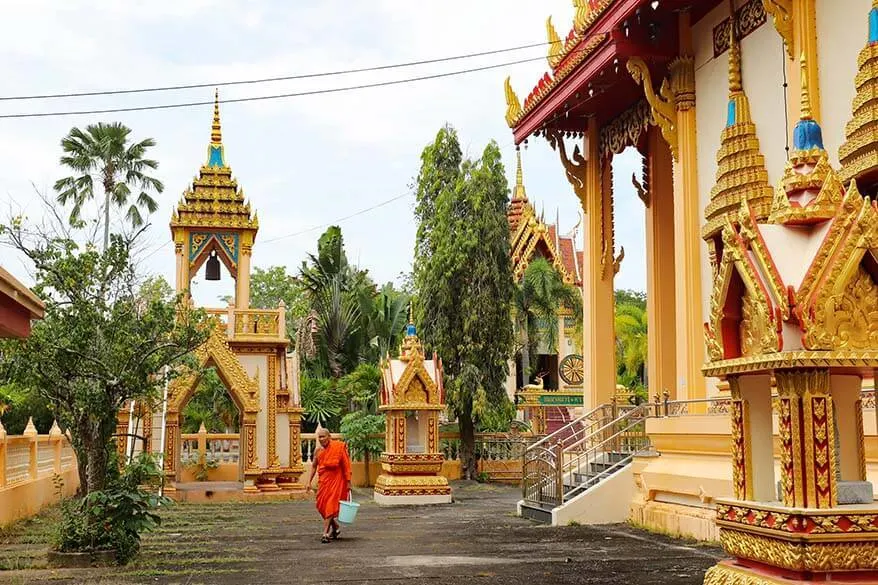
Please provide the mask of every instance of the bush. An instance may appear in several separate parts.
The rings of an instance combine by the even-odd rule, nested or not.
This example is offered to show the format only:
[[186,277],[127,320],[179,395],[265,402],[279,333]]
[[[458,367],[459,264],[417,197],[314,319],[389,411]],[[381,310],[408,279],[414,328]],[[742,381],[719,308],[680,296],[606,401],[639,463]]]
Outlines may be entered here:
[[[90,552],[104,550],[115,550],[117,562],[126,564],[139,550],[141,534],[157,527],[162,520],[155,510],[160,507],[172,503],[169,499],[153,493],[149,489],[157,485],[161,472],[151,455],[142,453],[139,458],[131,462],[121,474],[117,473],[109,480],[106,489],[93,491],[84,498],[67,500],[61,505],[62,516],[55,538],[54,546],[60,552]],[[112,469],[119,469],[113,461]]]
[[375,436],[385,432],[385,416],[370,414],[364,411],[356,411],[343,416],[341,423],[341,431],[352,457],[356,460],[362,459],[367,456],[372,457],[379,456],[384,449],[384,436]]

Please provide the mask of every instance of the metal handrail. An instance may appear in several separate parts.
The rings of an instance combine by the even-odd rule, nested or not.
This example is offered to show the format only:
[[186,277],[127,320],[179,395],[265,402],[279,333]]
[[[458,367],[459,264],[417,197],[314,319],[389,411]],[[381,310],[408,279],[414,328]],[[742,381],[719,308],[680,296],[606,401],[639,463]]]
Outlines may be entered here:
[[[541,505],[555,506],[563,503],[567,498],[564,492],[564,479],[574,473],[573,468],[578,465],[577,470],[581,471],[580,461],[591,454],[597,454],[602,447],[613,446],[618,448],[630,438],[625,435],[649,417],[653,405],[647,404],[627,409],[615,418],[607,417],[591,422],[590,431],[584,436],[579,438],[571,444],[565,444],[559,439],[553,446],[545,442],[530,447],[524,452],[522,489],[524,500]],[[643,428],[638,434],[638,446],[649,443]],[[592,415],[600,409],[606,411],[606,404],[588,414]],[[588,448],[577,452],[573,450],[587,444]],[[574,457],[568,461],[568,456],[574,453]],[[619,428],[620,423],[625,424],[624,428]],[[581,486],[577,486],[574,491],[580,490]]]
[[605,403],[596,407],[592,410],[568,423],[555,431],[547,435],[528,448],[535,448],[544,447],[544,444],[548,444],[553,445],[561,438],[569,436],[571,431],[575,434],[575,427],[585,421],[590,421],[600,411],[602,412],[609,407]]

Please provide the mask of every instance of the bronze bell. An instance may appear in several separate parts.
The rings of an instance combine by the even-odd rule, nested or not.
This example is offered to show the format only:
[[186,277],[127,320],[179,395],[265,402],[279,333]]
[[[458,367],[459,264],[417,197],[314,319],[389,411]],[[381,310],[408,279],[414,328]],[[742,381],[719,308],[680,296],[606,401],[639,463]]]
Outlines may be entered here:
[[220,280],[220,263],[216,251],[211,251],[206,264],[206,280],[211,281],[216,281]]

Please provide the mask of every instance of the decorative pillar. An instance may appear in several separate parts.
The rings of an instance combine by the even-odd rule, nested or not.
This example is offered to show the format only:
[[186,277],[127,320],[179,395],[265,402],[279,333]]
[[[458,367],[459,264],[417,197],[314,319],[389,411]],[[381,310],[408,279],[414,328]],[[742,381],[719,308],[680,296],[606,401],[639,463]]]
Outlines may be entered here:
[[244,493],[255,493],[260,490],[255,483],[256,478],[261,474],[258,469],[257,450],[256,417],[255,413],[251,414],[247,413],[244,417],[242,428],[242,442],[240,453],[243,459],[243,463],[245,483]]
[[[615,389],[616,376],[613,271],[602,269],[606,260],[606,202],[609,193],[605,193],[599,145],[599,128],[596,118],[592,117],[588,119],[585,148],[586,156],[585,199],[583,203],[584,221],[583,303],[584,309],[583,367],[584,371],[584,406],[587,411],[601,404],[610,402]],[[612,248],[609,252],[612,262]]]
[[[828,369],[788,370],[775,372],[781,415],[780,424],[784,427],[781,434],[781,460],[783,495],[784,504],[791,507],[822,508],[834,508],[837,503],[838,475],[838,455],[836,447],[833,402],[830,392],[830,378]],[[790,469],[794,473],[784,473]]]
[[670,84],[673,92],[676,115],[677,156],[674,171],[675,279],[676,307],[676,350],[677,370],[676,399],[695,399],[706,397],[705,377],[700,371],[704,361],[704,347],[701,269],[701,207],[698,186],[694,63],[689,12],[684,11],[679,14],[680,57],[670,64]]
[[238,309],[249,309],[250,266],[250,262],[252,250],[252,233],[248,232],[242,234],[242,243],[238,260],[236,284],[236,291],[235,304]]
[[648,347],[647,386],[657,392],[676,392],[676,363],[675,268],[673,164],[670,148],[662,139],[657,127],[648,129],[644,179],[645,183],[639,190],[646,209],[647,314],[648,324]]
[[179,435],[178,431],[179,427],[179,415],[176,413],[168,413],[165,424],[165,440],[163,460],[163,467],[165,476],[167,481],[164,487],[164,492],[175,492],[176,490],[174,483],[177,479],[177,455],[179,451]]

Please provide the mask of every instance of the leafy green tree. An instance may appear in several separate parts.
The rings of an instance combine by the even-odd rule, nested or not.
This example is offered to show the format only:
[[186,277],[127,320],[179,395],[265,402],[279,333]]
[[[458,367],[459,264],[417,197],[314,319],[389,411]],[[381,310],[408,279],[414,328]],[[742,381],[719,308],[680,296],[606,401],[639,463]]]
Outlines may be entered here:
[[440,130],[434,142],[425,148],[418,177],[416,217],[419,222],[415,250],[416,318],[427,349],[436,351],[444,363],[448,404],[458,421],[461,438],[462,471],[465,479],[475,478],[474,435],[475,423],[492,408],[508,400],[504,387],[513,340],[511,311],[514,289],[509,258],[509,243],[506,210],[508,189],[499,149],[492,141],[477,161],[465,160],[455,165],[460,148],[456,132],[448,126]]
[[365,363],[359,365],[353,372],[339,380],[338,389],[350,401],[349,412],[342,417],[340,428],[351,451],[352,457],[365,459],[367,464],[371,458],[380,455],[384,448],[383,434],[385,429],[385,416],[378,413],[379,400],[378,396],[381,384],[381,370],[374,365]]
[[[135,229],[144,224],[141,208],[152,214],[159,206],[149,192],[161,193],[165,187],[162,182],[147,173],[157,169],[158,162],[146,157],[147,151],[156,144],[151,137],[135,143],[129,142],[131,130],[119,122],[110,124],[102,123],[88,125],[85,130],[75,127],[62,139],[61,144],[64,153],[59,162],[76,174],[57,180],[54,186],[57,193],[57,200],[62,204],[73,203],[70,219],[72,224],[79,223],[84,204],[95,197],[95,182],[102,186],[104,195],[103,210],[103,250],[107,249],[109,244],[111,207],[127,208],[125,217]],[[133,194],[132,190],[138,191],[135,202],[129,205],[129,199]]]
[[617,344],[617,360],[619,364],[619,383],[636,389],[645,387],[646,364],[648,351],[647,316],[645,309],[636,304],[622,304],[616,306],[615,315],[615,329]]
[[[38,392],[10,381],[2,382],[6,377],[3,372],[6,368],[0,365],[0,420],[9,435],[19,435],[23,433],[29,419],[33,419],[34,425],[41,434],[48,433],[54,420],[54,416],[46,400]],[[17,342],[11,340],[4,340],[10,345]]]
[[203,423],[208,433],[230,433],[239,431],[240,416],[239,411],[225,385],[220,378],[215,368],[208,368],[202,372],[198,385],[190,400],[183,410],[182,433],[197,433]]
[[529,379],[531,372],[530,356],[542,340],[551,349],[556,348],[558,329],[558,313],[562,306],[571,307],[577,322],[582,320],[582,296],[576,288],[563,282],[561,275],[545,258],[536,258],[528,265],[521,280],[515,288],[514,303],[515,327],[520,340],[522,368],[525,379]]
[[172,301],[140,298],[139,280],[130,254],[137,235],[127,240],[113,234],[107,249],[99,252],[91,243],[82,248],[70,239],[35,236],[17,220],[10,225],[0,227],[7,243],[25,254],[34,263],[36,284],[34,290],[46,304],[46,316],[34,324],[31,336],[18,342],[10,350],[12,381],[35,390],[50,404],[62,427],[70,429],[79,466],[82,494],[101,491],[107,486],[112,437],[115,431],[117,413],[125,402],[132,399],[149,402],[157,400],[166,379],[207,338],[208,329],[203,311],[186,309]]
[[374,309],[370,329],[372,337],[370,343],[377,351],[377,355],[372,355],[373,361],[379,360],[389,354],[395,355],[402,338],[403,332],[408,320],[408,310],[411,299],[410,295],[400,291],[395,290],[392,283],[387,283],[380,290],[374,300]]
[[614,291],[614,299],[616,306],[625,305],[634,305],[646,311],[646,294],[645,292],[626,289],[618,289]]
[[266,269],[257,267],[252,270],[250,282],[250,304],[253,308],[276,309],[282,300],[286,307],[286,330],[291,339],[294,334],[298,320],[307,314],[309,307],[304,287],[295,276],[287,273],[285,266],[273,266]]
[[375,286],[366,272],[355,268],[348,261],[340,228],[332,226],[319,238],[317,255],[309,254],[308,260],[301,265],[299,278],[305,290],[310,308],[318,314],[319,330],[319,349],[316,363],[306,364],[313,374],[339,379],[352,370],[367,357],[370,339],[369,334],[370,321],[374,311]]

